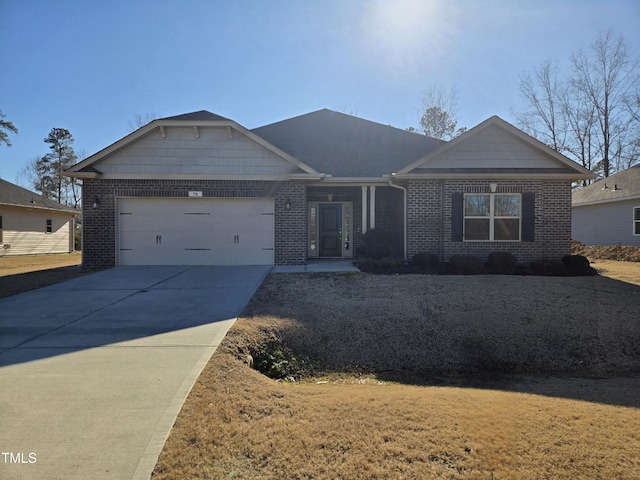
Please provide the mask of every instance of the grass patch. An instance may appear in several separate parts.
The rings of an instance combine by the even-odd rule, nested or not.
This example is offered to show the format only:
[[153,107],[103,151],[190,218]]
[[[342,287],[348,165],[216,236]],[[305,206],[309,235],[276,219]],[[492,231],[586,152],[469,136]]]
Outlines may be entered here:
[[[213,356],[189,396],[160,457],[152,478],[334,479],[339,478],[387,479],[406,478],[483,479],[586,478],[632,479],[640,469],[637,453],[640,427],[640,326],[637,321],[640,293],[638,287],[599,277],[527,277],[410,275],[394,276],[319,274],[271,274]],[[309,357],[315,364],[313,375],[300,382],[275,382],[248,366],[253,352],[270,342]]]
[[81,259],[81,252],[75,252],[70,254],[26,256],[14,256],[0,257],[0,298],[42,287],[77,277],[83,274],[80,267]]

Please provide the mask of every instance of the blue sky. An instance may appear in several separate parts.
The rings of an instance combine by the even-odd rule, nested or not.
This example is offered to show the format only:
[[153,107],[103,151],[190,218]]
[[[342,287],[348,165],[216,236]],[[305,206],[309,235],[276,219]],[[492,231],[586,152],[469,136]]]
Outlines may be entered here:
[[459,126],[472,127],[494,114],[513,122],[512,109],[522,110],[518,87],[520,75],[550,58],[567,65],[570,54],[593,43],[600,32],[610,29],[623,36],[639,58],[640,52],[640,0],[231,0],[106,0],[0,0],[0,110],[19,128],[19,135],[9,134],[14,147],[0,146],[0,177],[17,183],[19,170],[26,162],[49,152],[43,140],[53,127],[67,128],[74,136],[76,153],[90,155],[125,136],[136,114],[166,116],[206,109],[252,128],[323,108],[340,111],[401,128],[418,125],[418,111],[424,90],[434,84],[457,89]]

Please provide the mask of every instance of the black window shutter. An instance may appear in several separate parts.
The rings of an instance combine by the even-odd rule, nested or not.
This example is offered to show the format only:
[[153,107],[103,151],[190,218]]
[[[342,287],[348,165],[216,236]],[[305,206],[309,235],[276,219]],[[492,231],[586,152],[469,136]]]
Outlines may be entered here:
[[462,242],[463,240],[464,205],[464,193],[456,192],[452,194],[452,203],[451,226],[452,242]]
[[535,241],[535,192],[524,192],[522,195],[522,241],[526,241],[531,242]]

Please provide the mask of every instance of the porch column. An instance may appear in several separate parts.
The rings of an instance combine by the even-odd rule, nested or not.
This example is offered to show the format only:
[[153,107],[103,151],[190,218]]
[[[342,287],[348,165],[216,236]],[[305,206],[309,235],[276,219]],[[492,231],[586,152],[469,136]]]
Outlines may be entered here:
[[362,234],[366,233],[367,231],[367,187],[362,185]]
[[370,229],[374,229],[375,227],[375,195],[376,187],[374,186],[370,186],[370,205],[369,212],[370,218],[369,225]]

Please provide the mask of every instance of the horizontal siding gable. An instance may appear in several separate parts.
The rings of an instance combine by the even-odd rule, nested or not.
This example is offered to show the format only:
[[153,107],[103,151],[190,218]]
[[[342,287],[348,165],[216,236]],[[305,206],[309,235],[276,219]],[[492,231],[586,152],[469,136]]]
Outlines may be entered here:
[[139,139],[96,164],[95,168],[105,174],[169,174],[244,175],[281,175],[299,172],[298,168],[290,162],[239,132],[225,127],[199,127],[196,132],[193,127],[166,127],[164,138],[159,129],[155,129]]
[[512,169],[516,168],[541,169],[567,167],[559,162],[496,125],[490,125],[472,136],[454,146],[431,158],[426,165],[419,166],[413,171],[417,173],[434,169],[467,169],[471,168],[494,169]]

